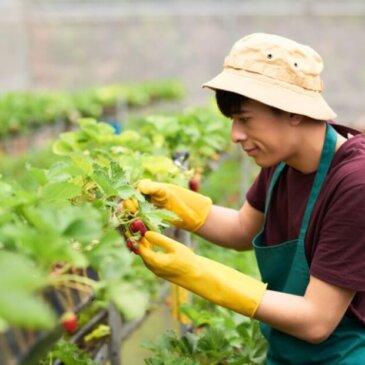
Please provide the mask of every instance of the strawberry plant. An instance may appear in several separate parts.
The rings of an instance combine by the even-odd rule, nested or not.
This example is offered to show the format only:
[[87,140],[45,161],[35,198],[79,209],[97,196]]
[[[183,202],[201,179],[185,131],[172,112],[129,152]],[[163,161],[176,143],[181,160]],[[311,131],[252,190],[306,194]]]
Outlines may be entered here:
[[21,134],[25,134],[41,126],[53,124],[60,120],[66,121],[66,123],[76,123],[79,118],[84,117],[88,117],[101,118],[108,108],[115,106],[117,102],[124,101],[128,106],[135,107],[140,107],[149,104],[158,99],[171,100],[181,99],[184,95],[184,91],[180,82],[170,80],[141,83],[137,84],[111,85],[80,90],[72,92],[53,91],[49,90],[40,92],[11,92],[4,94],[0,97],[0,118],[2,122],[0,125],[0,136],[2,138]]
[[145,365],[171,365],[182,364],[217,365],[228,364],[262,365],[265,363],[267,343],[261,335],[258,326],[258,322],[249,320],[244,317],[228,313],[223,308],[218,308],[212,312],[200,310],[195,307],[185,306],[184,313],[192,320],[196,329],[179,338],[174,331],[168,331],[157,338],[156,342],[147,341],[143,343],[143,347],[149,350],[153,353],[153,357],[145,359]]
[[90,358],[89,354],[88,354],[77,347],[77,345],[68,342],[64,340],[59,341],[48,355],[47,358],[42,361],[40,365],[45,365],[52,364],[54,359],[58,359],[62,361],[62,364],[67,365],[97,365],[97,363]]
[[143,135],[152,141],[153,153],[162,153],[168,156],[172,156],[180,152],[189,152],[189,166],[195,170],[208,170],[207,161],[219,158],[218,154],[228,149],[230,140],[229,135],[230,131],[227,119],[223,117],[217,112],[207,108],[196,108],[180,114],[174,115],[153,115],[134,121],[130,128],[134,125],[141,130]]
[[[145,268],[140,258],[130,254],[129,249],[138,255],[138,242],[147,230],[161,231],[179,217],[168,211],[156,208],[135,189],[139,180],[145,178],[187,186],[190,178],[203,172],[200,167],[206,164],[206,160],[225,147],[218,137],[217,129],[208,126],[209,117],[201,111],[191,115],[172,117],[170,128],[160,128],[167,125],[163,118],[154,120],[163,124],[154,126],[161,131],[154,135],[140,131],[125,131],[119,135],[108,125],[89,118],[79,120],[80,128],[74,131],[61,134],[52,149],[58,157],[51,165],[37,167],[27,166],[21,183],[0,181],[0,197],[2,204],[0,211],[0,253],[15,255],[16,260],[24,258],[37,274],[37,285],[17,286],[12,283],[27,281],[21,270],[9,273],[0,258],[0,270],[6,274],[0,283],[15,290],[0,296],[0,330],[12,326],[49,329],[57,323],[54,312],[38,294],[46,288],[75,288],[84,285],[92,290],[98,305],[106,307],[112,302],[128,320],[141,317],[149,306],[151,297],[157,296],[160,281]],[[190,147],[195,165],[193,171],[173,161],[171,157],[175,152]],[[97,280],[69,271],[73,267],[82,269],[91,268],[99,275]],[[64,325],[65,331],[74,332],[78,327],[74,314]],[[27,311],[12,302],[22,298],[18,303],[30,303]],[[204,147],[204,139],[210,136],[214,141]],[[182,138],[173,142],[172,130]],[[73,311],[72,307],[66,305],[64,310]],[[204,130],[205,137],[196,136]],[[195,143],[188,145],[189,138]],[[70,352],[78,350],[67,347]]]
[[[75,282],[86,282],[94,291],[95,295],[107,305],[110,300],[120,309],[127,319],[141,316],[147,308],[149,291],[138,279],[133,278],[131,266],[135,265],[134,260],[126,256],[123,248],[127,240],[116,233],[118,227],[132,235],[128,244],[137,253],[136,245],[146,228],[159,231],[168,225],[167,221],[178,219],[173,213],[155,208],[134,187],[140,178],[152,177],[173,181],[183,180],[184,173],[167,157],[145,155],[127,148],[118,149],[120,141],[117,136],[113,134],[108,125],[91,120],[83,120],[79,131],[66,133],[55,145],[55,151],[64,157],[46,169],[28,167],[28,181],[32,180],[33,190],[23,188],[15,183],[10,184],[4,183],[0,184],[0,195],[2,199],[0,239],[3,249],[20,253],[30,259],[37,266],[48,272],[57,264],[65,265],[64,274],[48,277],[46,286],[68,285],[73,286]],[[98,272],[100,280],[96,282],[92,280],[74,275],[66,274],[67,268],[72,267],[84,268],[92,266]],[[129,205],[123,211],[118,210],[121,201],[135,202],[137,210]],[[12,323],[11,317],[4,317],[4,323]],[[128,298],[122,297],[122,292],[129,292]],[[140,305],[131,305],[132,301]],[[138,284],[132,284],[136,279]]]

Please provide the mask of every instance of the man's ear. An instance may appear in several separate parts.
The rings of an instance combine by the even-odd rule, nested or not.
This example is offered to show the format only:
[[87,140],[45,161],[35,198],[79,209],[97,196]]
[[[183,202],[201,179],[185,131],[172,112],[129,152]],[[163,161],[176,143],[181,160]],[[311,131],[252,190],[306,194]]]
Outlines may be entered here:
[[293,126],[299,125],[302,121],[303,121],[304,117],[303,115],[293,113],[289,113],[289,123]]

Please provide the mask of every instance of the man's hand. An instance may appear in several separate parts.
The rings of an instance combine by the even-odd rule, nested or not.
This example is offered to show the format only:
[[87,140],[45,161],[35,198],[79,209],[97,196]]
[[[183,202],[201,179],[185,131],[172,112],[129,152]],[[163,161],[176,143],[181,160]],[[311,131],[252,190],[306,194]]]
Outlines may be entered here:
[[205,222],[206,220],[212,205],[211,199],[198,193],[192,191],[173,184],[161,183],[155,182],[148,180],[142,180],[138,185],[138,190],[142,193],[151,197],[151,202],[158,207],[172,211],[179,216],[181,220],[171,222],[176,226],[187,230],[193,232],[197,231]]
[[[195,254],[187,247],[176,241],[156,232],[148,231],[142,239],[139,248],[140,254],[147,267],[158,276],[185,288],[204,298],[217,304],[245,315],[252,317],[261,301],[266,289],[266,285],[231,268],[219,263]],[[162,251],[155,252],[153,248],[160,248]]]

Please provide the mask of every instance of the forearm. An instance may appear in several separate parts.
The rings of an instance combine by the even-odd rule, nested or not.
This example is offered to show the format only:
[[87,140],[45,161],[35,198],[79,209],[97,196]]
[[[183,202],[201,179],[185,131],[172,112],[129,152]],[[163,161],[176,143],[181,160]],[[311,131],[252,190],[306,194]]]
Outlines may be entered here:
[[254,317],[272,327],[290,335],[311,343],[318,343],[324,341],[334,330],[342,318],[355,293],[355,292],[349,289],[339,288],[311,277],[311,284],[308,288],[304,296],[295,295],[268,290],[266,291]]
[[267,290],[260,305],[259,306],[254,317],[260,321],[268,325],[285,333],[308,342],[321,342],[326,336],[326,332],[325,328],[322,328],[322,322],[315,319],[314,309],[308,301],[304,297],[278,292]]
[[206,221],[205,224],[195,233],[206,239],[221,246],[231,248],[238,250],[244,250],[251,249],[253,239],[262,227],[264,221],[264,217],[263,213],[255,209],[247,202],[245,202],[239,211],[218,206],[212,206]]
[[245,237],[245,233],[242,230],[240,222],[239,211],[232,209],[219,206],[213,205],[206,221],[202,227],[195,233],[207,240],[220,246],[239,250],[243,250],[252,248],[250,237]]

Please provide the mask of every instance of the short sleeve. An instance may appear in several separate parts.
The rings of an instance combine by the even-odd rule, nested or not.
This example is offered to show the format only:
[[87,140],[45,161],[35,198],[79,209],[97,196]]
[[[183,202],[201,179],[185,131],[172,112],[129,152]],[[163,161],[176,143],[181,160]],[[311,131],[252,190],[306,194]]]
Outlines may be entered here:
[[336,191],[333,203],[329,205],[322,223],[319,236],[319,241],[315,243],[315,249],[313,253],[310,271],[312,275],[322,280],[338,286],[354,289],[358,291],[365,291],[365,184],[357,185],[351,185],[345,191]]
[[246,198],[250,205],[254,208],[264,213],[265,209],[265,205],[266,195],[270,173],[269,169],[261,169],[259,173],[251,186],[246,194]]

